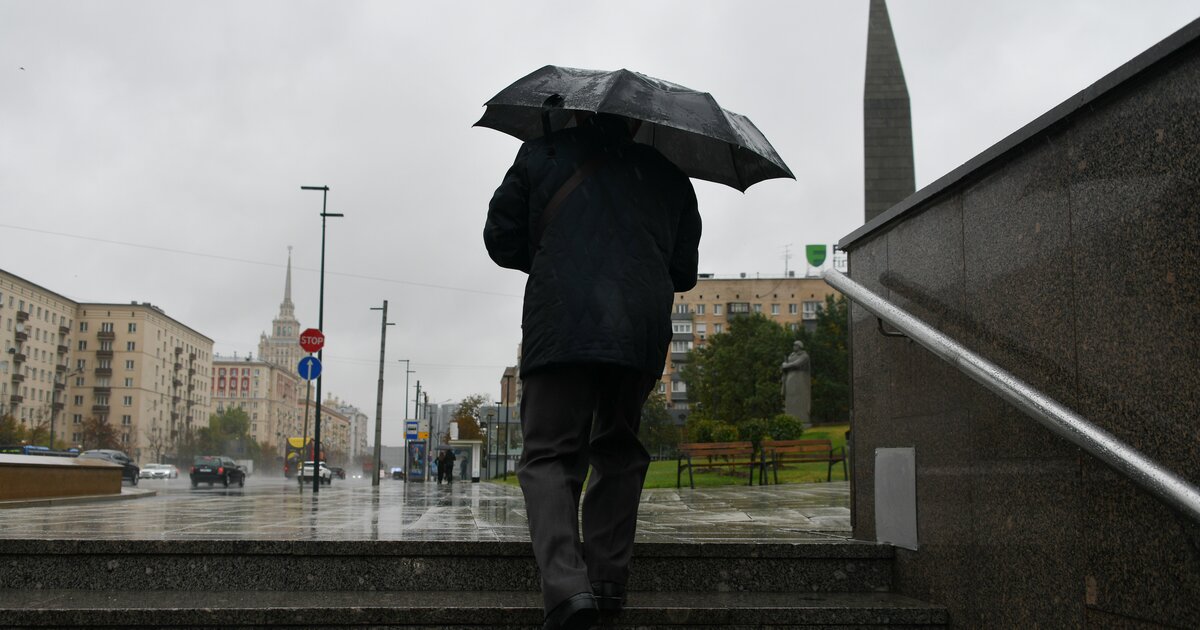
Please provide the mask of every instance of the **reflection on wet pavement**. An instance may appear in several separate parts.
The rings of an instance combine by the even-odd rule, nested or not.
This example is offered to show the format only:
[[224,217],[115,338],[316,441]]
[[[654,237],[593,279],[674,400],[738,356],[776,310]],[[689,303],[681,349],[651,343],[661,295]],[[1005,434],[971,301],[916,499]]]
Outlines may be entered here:
[[[354,540],[528,541],[528,534],[523,497],[517,487],[488,483],[445,485],[391,482],[372,488],[367,481],[348,481],[322,489],[318,495],[282,478],[250,478],[245,488],[189,489],[186,479],[157,483],[158,496],[136,500],[0,510],[0,538],[161,539]],[[639,514],[638,541],[643,542],[793,542],[850,535],[849,486],[844,482],[753,487],[737,486],[697,489],[657,489],[644,491]]]

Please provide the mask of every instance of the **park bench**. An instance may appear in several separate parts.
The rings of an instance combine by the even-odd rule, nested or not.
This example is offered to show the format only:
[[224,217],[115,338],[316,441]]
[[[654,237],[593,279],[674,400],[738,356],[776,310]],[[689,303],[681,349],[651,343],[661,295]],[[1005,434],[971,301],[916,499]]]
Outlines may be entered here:
[[754,472],[758,464],[755,458],[755,450],[751,442],[681,443],[678,448],[677,488],[680,487],[682,471],[688,469],[690,487],[694,488],[693,469],[708,469],[728,467],[735,471],[739,466],[746,466],[748,474],[748,485],[753,485]]
[[781,466],[791,463],[828,463],[827,481],[831,481],[833,465],[840,462],[843,468],[844,478],[848,478],[845,453],[843,447],[833,448],[831,440],[825,439],[801,439],[797,440],[762,440],[763,465],[771,467],[775,483],[779,483],[778,472]]

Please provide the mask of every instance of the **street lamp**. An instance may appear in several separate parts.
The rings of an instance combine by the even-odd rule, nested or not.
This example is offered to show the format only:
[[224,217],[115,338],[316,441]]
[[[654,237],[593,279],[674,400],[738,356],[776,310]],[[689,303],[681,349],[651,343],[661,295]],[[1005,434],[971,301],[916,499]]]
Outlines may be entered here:
[[410,359],[402,359],[397,362],[402,362],[406,364],[406,381],[405,404],[405,420],[409,420],[408,413],[408,401],[409,379],[408,375],[416,372],[410,369]]
[[[331,217],[344,217],[343,213],[327,213],[327,200],[328,186],[301,186],[301,190],[321,190],[323,194],[322,213],[322,230],[320,276],[319,308],[318,329],[324,333],[323,314],[326,226],[326,218]],[[321,447],[321,424],[322,376],[317,377],[317,403],[315,412],[313,460],[314,464],[313,485],[313,493],[319,493],[320,476],[316,472],[319,466]],[[317,361],[323,365],[323,346],[318,352]]]
[[510,373],[506,373],[501,380],[505,382],[505,388],[501,398],[505,406],[504,435],[504,446],[503,450],[504,464],[503,478],[507,481],[508,455],[508,451],[510,439],[509,428],[509,423],[512,403],[511,381],[514,376]]

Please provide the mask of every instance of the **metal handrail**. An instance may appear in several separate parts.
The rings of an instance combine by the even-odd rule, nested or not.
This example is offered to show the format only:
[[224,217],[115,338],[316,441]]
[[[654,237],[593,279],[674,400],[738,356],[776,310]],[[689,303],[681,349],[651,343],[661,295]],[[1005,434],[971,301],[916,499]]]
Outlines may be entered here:
[[1055,433],[1095,456],[1194,521],[1200,524],[1200,490],[1093,423],[994,364],[979,356],[925,323],[834,269],[827,269],[821,274],[824,280],[859,306],[888,323],[989,390],[1003,398]]

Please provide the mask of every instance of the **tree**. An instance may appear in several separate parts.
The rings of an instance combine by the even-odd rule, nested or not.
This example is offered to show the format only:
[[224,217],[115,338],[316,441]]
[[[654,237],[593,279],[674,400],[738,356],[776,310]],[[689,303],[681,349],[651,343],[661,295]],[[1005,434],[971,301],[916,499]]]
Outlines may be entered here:
[[750,418],[770,418],[781,412],[783,407],[780,366],[789,354],[793,341],[792,333],[758,313],[732,319],[727,333],[712,336],[707,345],[693,352],[681,371],[694,407],[693,416],[737,425]]
[[848,302],[844,296],[827,295],[824,307],[818,310],[816,327],[812,332],[802,329],[797,333],[796,338],[803,342],[809,355],[812,372],[812,404],[811,409],[812,421],[820,423],[848,422],[850,402],[848,337]]
[[118,439],[116,429],[103,417],[91,416],[84,420],[81,431],[81,442],[82,450],[103,449],[120,449],[121,445]]
[[10,414],[5,414],[0,419],[0,445],[19,445],[25,438],[25,431],[23,426]]
[[647,451],[660,457],[666,452],[674,451],[680,441],[680,429],[675,424],[668,410],[665,397],[655,389],[643,405],[639,434],[642,442]]
[[450,420],[457,422],[459,439],[483,439],[483,434],[478,423],[478,418],[481,413],[486,414],[484,407],[490,406],[490,398],[486,395],[477,394],[468,396],[462,400]]

